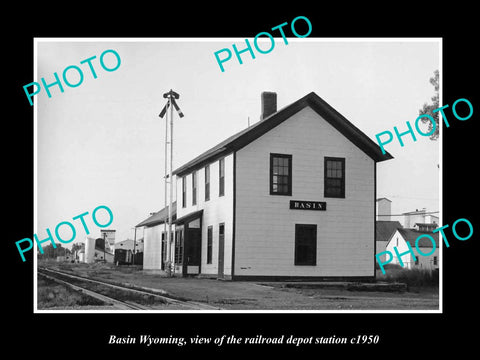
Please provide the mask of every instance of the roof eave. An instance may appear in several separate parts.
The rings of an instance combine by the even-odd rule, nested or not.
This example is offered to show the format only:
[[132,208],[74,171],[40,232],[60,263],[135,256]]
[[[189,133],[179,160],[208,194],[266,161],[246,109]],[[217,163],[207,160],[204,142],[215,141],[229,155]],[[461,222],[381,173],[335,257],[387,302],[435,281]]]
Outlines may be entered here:
[[221,143],[207,151],[173,171],[173,175],[182,176],[202,167],[207,164],[229,153],[240,149],[280,124],[307,106],[309,106],[340,132],[355,145],[376,162],[380,162],[393,159],[393,156],[387,152],[383,153],[378,145],[330,105],[313,92],[310,93],[299,99],[293,103],[281,109],[259,122],[244,130],[237,136],[233,135],[231,141],[223,141],[224,145],[215,150],[215,147],[222,145]]
[[331,125],[351,141],[355,145],[375,161],[380,162],[393,159],[392,155],[386,151],[383,153],[380,147],[361,130],[358,128],[334,108],[313,92],[311,92],[304,98],[307,104],[318,113]]
[[[148,221],[148,219],[144,221],[135,226],[136,227],[145,227],[143,226],[150,227],[160,225],[165,223],[166,221],[166,219],[164,219]],[[172,222],[176,220],[176,215],[173,215],[172,218]]]

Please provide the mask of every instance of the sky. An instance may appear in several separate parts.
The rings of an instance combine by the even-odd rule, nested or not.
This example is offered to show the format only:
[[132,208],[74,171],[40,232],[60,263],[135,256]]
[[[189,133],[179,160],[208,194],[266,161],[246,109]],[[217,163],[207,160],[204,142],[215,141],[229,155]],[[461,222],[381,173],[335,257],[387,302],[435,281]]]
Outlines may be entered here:
[[[405,132],[407,120],[414,126],[419,110],[435,93],[429,81],[436,69],[441,70],[440,43],[438,39],[358,39],[288,38],[288,46],[281,38],[277,39],[273,50],[266,55],[255,51],[256,58],[252,59],[248,52],[242,55],[243,65],[234,57],[223,64],[226,72],[221,72],[213,53],[235,43],[240,50],[246,45],[243,38],[171,39],[36,39],[36,57],[35,82],[44,77],[47,84],[54,82],[54,71],[61,77],[63,70],[70,65],[81,67],[84,81],[77,87],[64,86],[63,94],[57,86],[50,87],[51,99],[43,89],[34,99],[36,145],[35,160],[35,231],[40,239],[46,238],[46,227],[53,232],[58,223],[70,220],[76,227],[76,240],[83,241],[87,234],[79,221],[71,218],[88,211],[85,220],[91,236],[98,237],[101,229],[94,224],[90,216],[97,206],[106,205],[113,211],[114,219],[108,229],[116,229],[116,241],[134,238],[134,226],[164,206],[164,150],[165,120],[158,116],[166,102],[162,94],[172,89],[181,95],[177,102],[185,116],[181,119],[175,114],[173,164],[175,169],[221,141],[260,119],[260,95],[262,91],[276,91],[279,110],[313,91],[348,119],[374,141],[376,134],[397,127]],[[417,135],[417,142],[405,135],[403,148],[395,141],[385,146],[395,159],[377,164],[377,196],[392,199],[392,215],[426,207],[427,211],[439,211],[440,142]],[[104,70],[99,63],[100,54],[109,49],[115,50],[122,60],[117,70],[109,72]],[[112,68],[116,63],[114,55],[107,53],[104,58],[106,66]],[[97,77],[93,78],[87,63],[79,63],[95,55],[92,61]],[[78,82],[75,71],[68,71],[68,80],[73,83]],[[137,230],[137,239],[143,236],[142,231]],[[99,211],[99,222],[106,222]]]

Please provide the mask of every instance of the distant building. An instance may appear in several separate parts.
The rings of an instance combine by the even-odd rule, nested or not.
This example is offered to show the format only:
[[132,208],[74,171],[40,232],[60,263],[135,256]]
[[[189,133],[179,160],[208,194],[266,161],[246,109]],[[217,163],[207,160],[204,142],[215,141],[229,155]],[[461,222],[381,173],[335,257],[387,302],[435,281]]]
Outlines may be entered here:
[[76,258],[76,262],[81,262],[81,263],[85,262],[85,251],[86,250],[82,249],[78,251],[77,254]]
[[423,224],[439,224],[439,217],[430,213],[426,211],[426,207],[420,210],[416,209],[415,211],[407,212],[403,213],[404,217],[404,228],[414,228],[416,223]]
[[[384,197],[382,198],[376,199],[377,211],[376,231],[375,235],[376,245],[376,254],[378,254],[385,251],[387,246],[388,242],[393,234],[396,230],[403,227],[399,221],[391,221],[391,207],[392,201]],[[385,261],[386,254],[380,256],[380,261]]]
[[392,201],[384,197],[376,200],[377,208],[377,213],[376,211],[378,221],[390,221],[391,219],[391,205]]
[[115,249],[120,249],[131,250],[137,252],[143,252],[144,250],[144,239],[143,238],[136,240],[135,247],[134,245],[134,240],[132,239],[128,239],[121,241],[115,243]]
[[[72,249],[72,257],[75,262],[85,262],[85,243],[81,242],[80,244],[79,242],[80,248],[76,247],[78,246],[72,247]],[[73,250],[74,249],[75,247],[75,250]]]
[[143,239],[136,240],[128,239],[115,243],[115,256],[114,260],[115,264],[122,265],[128,264],[129,265],[138,265],[143,264],[143,256],[144,244]]
[[105,261],[110,263],[114,263],[114,252],[110,249],[108,241],[105,243],[103,238],[99,238],[95,239],[95,238],[86,237],[85,242],[85,252],[84,261],[87,263],[92,263],[101,261]]
[[104,239],[105,238],[108,243],[108,245],[112,252],[115,250],[115,238],[116,230],[102,229],[100,231],[100,238]]

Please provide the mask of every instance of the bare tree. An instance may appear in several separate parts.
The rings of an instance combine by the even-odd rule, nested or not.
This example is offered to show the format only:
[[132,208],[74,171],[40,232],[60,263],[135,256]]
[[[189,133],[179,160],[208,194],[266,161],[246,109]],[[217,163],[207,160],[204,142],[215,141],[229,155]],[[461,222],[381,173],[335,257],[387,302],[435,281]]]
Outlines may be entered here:
[[[427,114],[433,117],[435,121],[436,125],[435,131],[430,135],[430,140],[437,140],[439,135],[439,112],[432,112],[439,107],[439,70],[434,70],[434,76],[430,78],[430,82],[434,87],[434,95],[431,99],[432,102],[430,104],[424,103],[422,108],[419,111],[419,115]],[[425,118],[421,118],[422,123],[428,123],[428,132],[432,131],[433,125],[429,119]]]

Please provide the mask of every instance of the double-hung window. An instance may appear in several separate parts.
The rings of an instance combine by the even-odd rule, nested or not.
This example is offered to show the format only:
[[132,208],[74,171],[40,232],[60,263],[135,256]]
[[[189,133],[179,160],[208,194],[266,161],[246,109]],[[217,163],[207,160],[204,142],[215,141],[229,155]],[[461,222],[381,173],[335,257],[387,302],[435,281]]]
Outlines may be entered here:
[[197,173],[195,170],[192,174],[192,205],[196,205],[197,203]]
[[183,176],[182,179],[182,207],[185,208],[187,203],[187,197],[186,193],[187,191],[186,176]]
[[[175,263],[178,264],[182,264],[183,262],[183,250],[184,246],[183,231],[177,230],[176,233],[175,252]],[[172,241],[173,239],[173,235],[174,233],[172,231],[171,235]]]
[[225,186],[225,159],[223,158],[219,160],[219,196],[224,196]]
[[292,155],[280,154],[276,154],[270,153],[270,195],[292,195]]
[[205,201],[211,200],[210,199],[210,166],[208,165],[206,165],[205,170]]
[[324,197],[339,198],[345,198],[345,158],[325,157],[324,162]]

